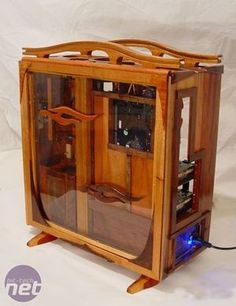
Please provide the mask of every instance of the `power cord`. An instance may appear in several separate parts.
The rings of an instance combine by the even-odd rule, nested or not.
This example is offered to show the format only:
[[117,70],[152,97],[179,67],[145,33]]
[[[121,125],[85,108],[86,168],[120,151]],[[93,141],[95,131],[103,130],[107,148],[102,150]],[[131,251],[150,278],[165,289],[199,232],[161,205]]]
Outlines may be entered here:
[[200,243],[204,246],[208,248],[212,248],[220,250],[235,250],[236,248],[236,246],[230,247],[224,247],[216,246],[212,244],[209,242],[205,241],[202,239],[198,237],[194,238],[193,237],[193,241],[195,241]]

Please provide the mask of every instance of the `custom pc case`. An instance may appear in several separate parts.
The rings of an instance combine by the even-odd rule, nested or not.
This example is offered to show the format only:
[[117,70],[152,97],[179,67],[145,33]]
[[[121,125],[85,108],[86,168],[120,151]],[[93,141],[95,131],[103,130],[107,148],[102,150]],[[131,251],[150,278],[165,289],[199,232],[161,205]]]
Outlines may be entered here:
[[[188,244],[188,238],[193,234],[208,240],[212,201],[217,135],[221,75],[223,71],[221,65],[208,65],[220,61],[220,56],[195,55],[171,49],[154,42],[134,40],[122,40],[114,42],[76,42],[44,48],[25,49],[20,65],[22,129],[27,223],[41,230],[42,234],[33,238],[28,245],[35,245],[58,238],[65,239],[142,275],[140,279],[128,288],[131,293],[154,285],[187,260],[202,251],[204,247]],[[135,51],[130,46],[151,49],[152,55],[143,54],[139,49]],[[97,54],[97,50],[103,51],[103,55]],[[165,59],[164,54],[170,55]]]

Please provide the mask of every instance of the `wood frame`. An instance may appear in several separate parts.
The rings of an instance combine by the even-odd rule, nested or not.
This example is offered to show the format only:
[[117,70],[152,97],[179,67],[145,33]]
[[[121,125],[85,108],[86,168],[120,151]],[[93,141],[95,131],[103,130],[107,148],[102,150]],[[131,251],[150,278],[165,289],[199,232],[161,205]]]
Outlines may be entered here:
[[[128,292],[133,293],[156,284],[176,268],[173,259],[175,249],[173,242],[177,234],[182,230],[198,220],[204,220],[204,229],[202,234],[206,240],[209,235],[210,213],[212,201],[219,107],[220,85],[222,66],[199,66],[199,62],[215,63],[220,61],[221,55],[199,55],[181,52],[161,45],[157,43],[137,40],[121,40],[110,43],[106,42],[81,42],[64,44],[45,48],[25,48],[24,56],[20,62],[20,97],[21,105],[24,175],[26,202],[26,223],[41,230],[43,234],[28,244],[32,246],[58,238],[65,239],[120,265],[139,273],[143,276],[129,288]],[[90,115],[94,110],[91,100],[91,94],[104,101],[110,97],[116,97],[116,94],[94,92],[87,81],[89,79],[97,79],[116,82],[132,83],[157,87],[156,99],[149,102],[147,98],[139,98],[145,103],[155,104],[155,123],[154,154],[146,157],[153,160],[152,202],[153,222],[152,228],[153,240],[150,244],[152,256],[152,263],[150,268],[140,265],[131,254],[86,237],[88,229],[88,218],[87,204],[79,207],[80,230],[85,234],[78,234],[44,219],[39,210],[35,211],[32,204],[37,198],[38,187],[35,166],[36,151],[34,141],[34,115],[31,74],[35,72],[74,76],[76,85],[75,108],[74,114],[79,118],[85,117],[89,120],[96,119]],[[199,208],[197,213],[176,224],[175,205],[178,172],[177,168],[179,141],[179,130],[181,122],[181,99],[185,96],[191,96],[190,126],[188,158],[190,162],[196,160],[201,172],[196,168]],[[77,163],[84,176],[77,171],[77,177],[83,180],[77,179],[77,197],[88,203],[87,197],[83,192],[79,191],[80,187],[88,182],[91,172],[87,166],[93,157],[89,154],[89,143],[85,141],[83,137],[78,137],[79,141],[76,146]],[[64,51],[78,51],[85,60],[71,61],[67,58],[51,57],[50,54],[59,53]],[[136,46],[149,48],[154,55],[147,56],[132,50],[125,46]],[[62,107],[52,114],[45,110],[46,115],[56,117],[63,125],[62,112],[72,112],[65,107]],[[109,65],[105,60],[93,55],[94,50],[106,51],[109,58]],[[76,129],[76,135],[86,134],[90,138],[89,125],[82,123],[81,130]],[[172,59],[166,59],[160,56],[166,53],[175,57]],[[206,175],[206,164],[210,165],[210,177]],[[127,61],[133,61],[132,65],[127,65]],[[204,133],[205,127],[209,127],[209,131]],[[52,131],[50,122],[50,135],[52,139]],[[48,92],[50,103],[52,98]],[[208,118],[209,110],[212,115]]]
[[126,46],[135,47],[145,48],[149,50],[150,51],[152,55],[158,56],[162,56],[165,54],[171,56],[175,58],[179,58],[184,60],[184,65],[185,67],[198,66],[201,62],[213,64],[214,63],[220,63],[222,58],[221,54],[216,55],[210,54],[212,55],[206,54],[199,54],[183,51],[166,45],[158,42],[149,40],[133,39],[117,39],[119,40],[114,40],[111,42],[115,42]]

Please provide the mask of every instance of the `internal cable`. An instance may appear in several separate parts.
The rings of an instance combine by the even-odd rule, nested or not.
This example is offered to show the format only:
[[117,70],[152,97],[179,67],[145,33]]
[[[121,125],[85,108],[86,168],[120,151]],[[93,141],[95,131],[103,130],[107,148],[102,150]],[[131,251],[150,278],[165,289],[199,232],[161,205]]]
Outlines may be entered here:
[[193,241],[194,241],[198,242],[202,244],[202,246],[204,246],[208,248],[212,248],[220,250],[235,250],[236,248],[236,246],[228,247],[224,247],[216,246],[209,242],[205,241],[202,239],[198,237],[194,238],[193,237]]

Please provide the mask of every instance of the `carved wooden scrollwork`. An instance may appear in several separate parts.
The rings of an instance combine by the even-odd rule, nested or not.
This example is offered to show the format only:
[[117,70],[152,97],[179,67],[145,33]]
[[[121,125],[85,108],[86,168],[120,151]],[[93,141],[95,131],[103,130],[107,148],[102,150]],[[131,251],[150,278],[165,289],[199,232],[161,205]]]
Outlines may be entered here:
[[40,48],[23,48],[23,55],[28,55],[35,56],[43,58],[48,58],[52,54],[56,54],[64,52],[79,52],[82,56],[85,55],[92,56],[92,51],[102,51],[106,53],[108,57],[110,64],[123,64],[125,60],[130,60],[144,67],[149,68],[169,68],[176,69],[180,68],[181,64],[181,58],[163,58],[158,56],[150,55],[135,51],[120,44],[112,42],[88,41],[79,41],[77,42],[71,42],[52,46]]
[[[80,59],[86,60],[93,59],[94,63],[97,59],[92,56],[93,51],[101,51],[107,53],[107,59],[112,64],[124,64],[128,60],[148,68],[162,68],[177,69],[183,67],[192,67],[197,66],[201,63],[220,63],[223,55],[217,54],[204,54],[187,52],[173,48],[164,44],[162,44],[156,41],[136,39],[121,39],[108,42],[96,41],[83,41],[71,42],[40,48],[23,48],[23,55],[31,55],[43,58],[48,58],[50,55],[65,52],[79,52],[81,56]],[[151,53],[151,55],[129,48],[130,47],[134,47],[147,48]],[[163,55],[168,55],[168,57],[163,57]]]
[[173,48],[164,44],[158,43],[160,42],[150,40],[132,39],[120,39],[111,41],[128,47],[137,47],[144,48],[148,49],[151,53],[152,55],[157,56],[162,56],[165,54],[169,56],[171,56],[175,58],[179,58],[183,60],[183,66],[187,67],[192,66],[196,66],[200,63],[220,63],[222,58],[222,54],[213,55],[215,54],[205,54],[186,52],[185,51]]
[[129,194],[128,194],[114,186],[107,184],[96,184],[92,185],[88,185],[81,189],[81,191],[86,192],[91,195],[95,197],[98,200],[105,203],[109,203],[120,202],[125,204],[126,203],[132,201],[138,201],[143,198],[141,197],[133,196]]
[[42,116],[46,116],[55,121],[61,125],[66,126],[72,124],[76,124],[81,121],[91,121],[96,119],[99,115],[97,114],[85,114],[68,107],[64,106],[55,107],[55,108],[39,110]]

